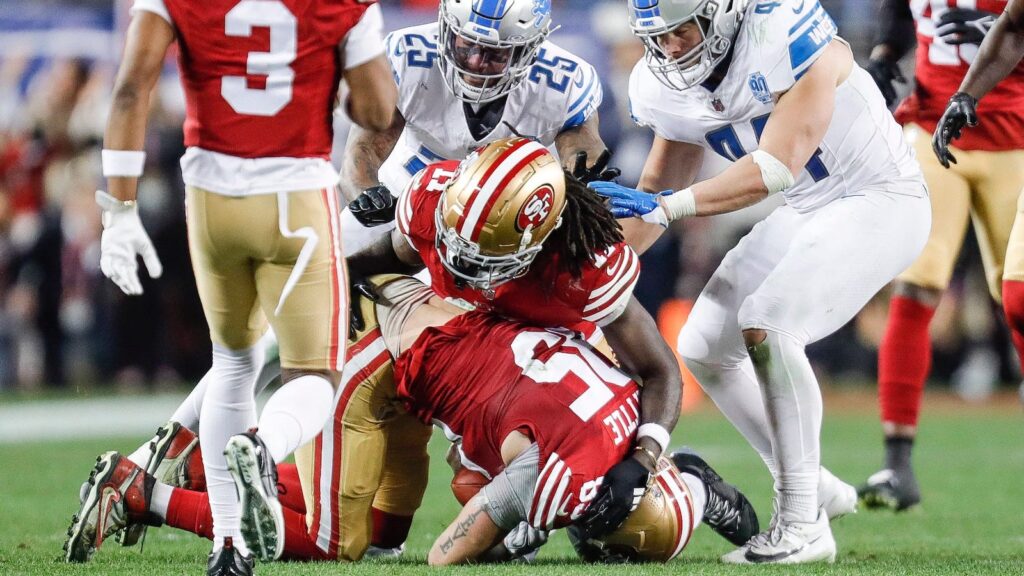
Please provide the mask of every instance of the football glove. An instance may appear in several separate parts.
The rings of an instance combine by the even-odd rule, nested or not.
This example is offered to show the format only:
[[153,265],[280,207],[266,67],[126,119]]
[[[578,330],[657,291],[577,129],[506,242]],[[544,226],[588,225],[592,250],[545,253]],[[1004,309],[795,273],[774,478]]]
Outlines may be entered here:
[[625,521],[629,514],[637,508],[645,492],[650,473],[648,469],[634,457],[628,457],[610,469],[605,475],[597,494],[581,519],[580,526],[586,538],[598,538],[615,530]]
[[933,135],[932,144],[933,150],[943,167],[949,168],[950,163],[957,163],[956,159],[949,150],[950,142],[961,137],[964,126],[972,127],[978,125],[978,118],[976,110],[977,100],[968,94],[961,92],[956,92],[950,99]]
[[948,10],[941,16],[935,33],[946,43],[952,45],[958,45],[969,44],[980,45],[987,33],[995,23],[996,15],[989,12],[972,9],[953,8]]
[[610,151],[605,149],[599,156],[594,165],[589,168],[587,166],[588,155],[586,151],[578,151],[575,157],[572,175],[585,184],[598,181],[611,181],[621,175],[621,170],[617,168],[607,166],[611,156]]
[[357,333],[365,329],[366,326],[359,300],[360,297],[364,297],[373,302],[377,302],[379,297],[374,286],[365,278],[351,274],[349,276],[349,305],[350,309],[349,330],[349,340],[355,340]]
[[867,65],[866,70],[870,75],[880,90],[885,100],[887,107],[891,107],[896,101],[897,94],[893,82],[905,84],[906,80],[901,71],[897,63],[883,58],[878,59],[872,59]]
[[665,210],[658,201],[657,197],[672,194],[673,190],[668,190],[655,194],[645,192],[623,186],[613,182],[598,182],[591,183],[587,186],[600,195],[608,198],[609,208],[615,218],[639,217],[646,222],[656,224],[666,228],[669,223],[668,216]]
[[151,279],[159,278],[162,274],[162,265],[151,240],[141,222],[136,203],[120,201],[104,191],[97,190],[95,197],[97,204],[101,207],[103,230],[101,237],[100,267],[103,274],[110,279],[127,295],[139,295],[144,293],[139,279],[137,257],[141,256]]
[[352,214],[359,223],[367,227],[372,227],[388,223],[395,219],[396,209],[396,199],[385,185],[378,185],[366,189],[348,205]]
[[522,521],[511,531],[506,536],[502,542],[514,559],[525,559],[532,560],[537,550],[547,542],[549,534],[548,531],[536,529],[528,522]]

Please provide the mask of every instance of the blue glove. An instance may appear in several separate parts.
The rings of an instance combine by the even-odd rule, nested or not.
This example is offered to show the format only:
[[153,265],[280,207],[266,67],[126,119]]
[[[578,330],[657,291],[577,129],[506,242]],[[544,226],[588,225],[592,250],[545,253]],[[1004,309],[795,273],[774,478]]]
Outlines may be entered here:
[[623,186],[613,182],[595,181],[587,185],[598,194],[609,199],[609,208],[615,218],[639,217],[645,221],[667,227],[668,223],[667,214],[658,201],[657,197],[672,194],[674,190],[668,190],[655,194],[645,192]]

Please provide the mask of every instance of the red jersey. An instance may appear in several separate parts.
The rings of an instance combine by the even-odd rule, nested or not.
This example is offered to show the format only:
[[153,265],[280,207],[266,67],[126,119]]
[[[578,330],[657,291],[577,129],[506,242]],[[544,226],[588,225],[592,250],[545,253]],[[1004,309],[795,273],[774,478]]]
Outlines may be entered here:
[[525,275],[499,285],[491,294],[485,294],[468,286],[460,287],[444,267],[436,246],[436,225],[435,216],[444,188],[458,166],[457,161],[446,161],[427,166],[400,196],[397,211],[398,228],[422,259],[431,276],[432,288],[437,294],[445,298],[464,301],[482,310],[490,310],[506,317],[540,326],[577,327],[582,322],[604,325],[616,319],[630,299],[640,273],[639,256],[625,243],[615,244],[586,264],[578,278],[560,269],[557,255],[541,251]]
[[[950,97],[957,91],[977,53],[978,47],[974,45],[957,46],[948,44],[935,35],[939,20],[947,9],[956,7],[983,10],[997,15],[1003,13],[1008,0],[909,0],[915,21],[918,44],[916,55],[915,86],[911,95],[900,104],[895,114],[900,124],[917,123],[930,133],[934,131]],[[954,146],[966,150],[1000,151],[1024,148],[1024,65],[1018,65],[1016,69],[979,102],[978,109],[980,122],[977,127],[965,129],[962,138],[955,141]]]
[[333,142],[332,120],[341,74],[339,45],[374,0],[164,0],[179,41],[179,60],[186,101],[185,145],[243,158],[329,158]]
[[500,451],[503,441],[512,431],[522,431],[537,443],[540,451],[539,475],[528,520],[539,530],[565,527],[581,515],[594,497],[605,472],[628,455],[640,418],[637,384],[584,342],[570,338],[566,333],[532,328],[482,312],[473,312],[455,318],[443,326],[428,328],[396,362],[395,373],[399,396],[407,400],[410,408],[421,420],[441,425],[451,441],[460,441],[464,465],[492,477],[504,468]]

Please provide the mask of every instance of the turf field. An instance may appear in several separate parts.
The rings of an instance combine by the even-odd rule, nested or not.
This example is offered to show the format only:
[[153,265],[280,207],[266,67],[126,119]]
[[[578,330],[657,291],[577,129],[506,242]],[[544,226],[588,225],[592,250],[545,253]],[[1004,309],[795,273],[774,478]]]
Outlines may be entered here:
[[[557,576],[616,574],[739,574],[758,573],[928,575],[1024,574],[1024,424],[1018,407],[970,408],[946,402],[926,408],[921,430],[922,443],[914,456],[926,502],[917,510],[899,515],[861,511],[832,525],[840,553],[835,566],[789,567],[725,567],[716,558],[730,549],[727,543],[702,526],[687,549],[670,566],[590,567],[577,564],[568,541],[559,534],[542,552],[537,564],[530,566],[474,567],[442,571],[422,566],[426,552],[442,526],[455,515],[456,505],[447,485],[450,478],[443,456],[443,445],[435,438],[431,484],[423,508],[415,521],[405,559],[345,566],[336,564],[285,564],[257,566],[257,574],[354,574],[376,576],[454,572],[465,574],[536,574]],[[143,553],[108,542],[86,566],[58,563],[67,523],[77,504],[78,485],[86,478],[97,453],[111,449],[129,451],[144,439],[138,438],[0,445],[0,575],[24,574],[141,575],[203,574],[208,544],[191,535],[167,529],[150,530]],[[699,448],[724,476],[743,488],[756,504],[766,525],[771,508],[769,479],[757,457],[713,407],[682,418],[675,439]],[[846,480],[858,481],[878,468],[880,453],[878,425],[870,401],[831,400],[827,402],[823,449],[827,466]]]

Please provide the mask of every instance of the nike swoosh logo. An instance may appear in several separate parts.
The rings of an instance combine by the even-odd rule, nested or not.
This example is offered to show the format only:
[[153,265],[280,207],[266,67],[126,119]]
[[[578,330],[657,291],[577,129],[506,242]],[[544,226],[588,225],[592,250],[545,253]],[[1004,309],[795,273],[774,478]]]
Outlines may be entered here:
[[794,15],[795,14],[800,14],[804,8],[805,0],[802,0],[798,6],[793,8]]
[[764,563],[775,562],[796,554],[821,539],[821,534],[818,537],[795,548],[770,555],[759,554],[753,551],[748,549],[745,554],[745,558],[748,562],[755,563]]

